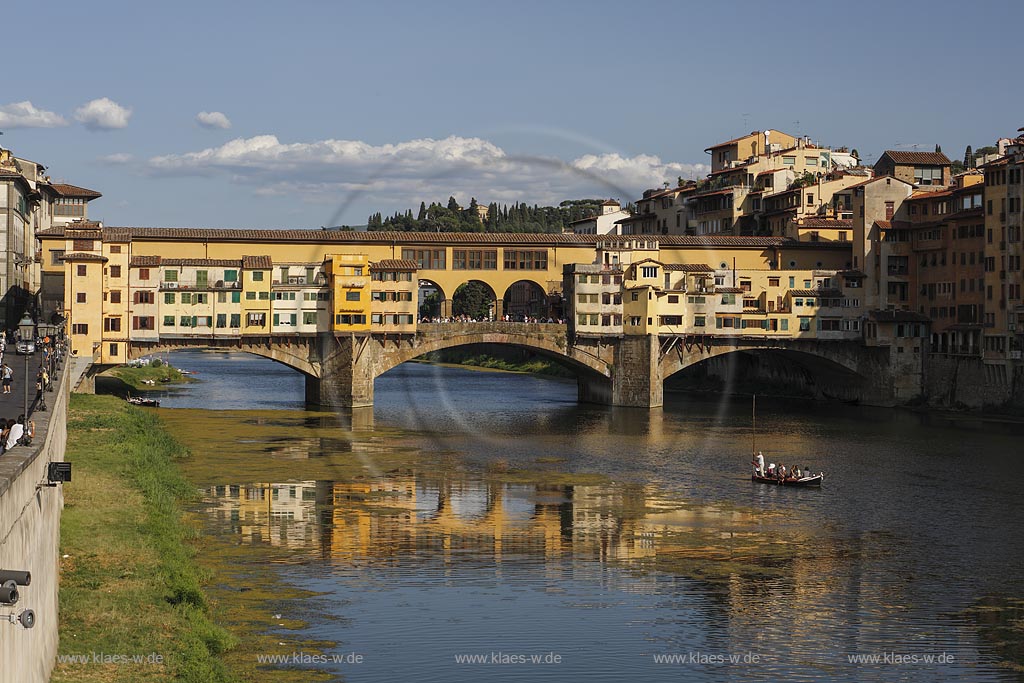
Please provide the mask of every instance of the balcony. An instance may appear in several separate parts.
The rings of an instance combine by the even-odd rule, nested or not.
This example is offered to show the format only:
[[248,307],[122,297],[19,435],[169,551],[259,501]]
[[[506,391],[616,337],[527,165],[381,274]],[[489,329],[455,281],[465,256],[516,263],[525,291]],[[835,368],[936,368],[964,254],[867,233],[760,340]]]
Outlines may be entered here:
[[212,281],[179,280],[177,281],[161,281],[160,286],[160,290],[173,290],[177,289],[186,290],[197,290],[201,291],[214,290],[237,290],[241,289],[241,282],[236,281],[232,282],[226,282],[222,280]]

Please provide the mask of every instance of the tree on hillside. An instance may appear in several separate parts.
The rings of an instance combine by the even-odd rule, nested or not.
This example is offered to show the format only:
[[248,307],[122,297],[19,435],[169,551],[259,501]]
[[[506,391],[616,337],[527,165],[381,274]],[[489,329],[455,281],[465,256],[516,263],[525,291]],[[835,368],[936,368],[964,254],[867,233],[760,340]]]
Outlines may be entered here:
[[426,220],[427,216],[427,211],[425,203],[422,200],[420,206],[417,216],[417,221],[421,222]]
[[460,210],[460,206],[453,196],[450,196],[448,202],[447,207],[448,211],[453,212],[457,212]]
[[975,167],[974,158],[971,145],[967,145],[963,162],[964,167],[970,169]]
[[935,146],[935,152],[938,153],[942,153],[942,150],[941,145],[937,144]]

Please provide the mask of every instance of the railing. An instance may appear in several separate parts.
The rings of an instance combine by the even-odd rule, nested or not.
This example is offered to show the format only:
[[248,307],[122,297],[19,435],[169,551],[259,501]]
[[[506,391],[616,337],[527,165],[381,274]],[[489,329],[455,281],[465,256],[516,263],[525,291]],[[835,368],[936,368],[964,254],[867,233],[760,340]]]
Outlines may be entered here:
[[231,282],[226,282],[221,280],[211,281],[179,280],[177,281],[161,281],[160,286],[160,290],[172,290],[176,289],[187,290],[224,290],[241,289],[241,282],[237,281]]

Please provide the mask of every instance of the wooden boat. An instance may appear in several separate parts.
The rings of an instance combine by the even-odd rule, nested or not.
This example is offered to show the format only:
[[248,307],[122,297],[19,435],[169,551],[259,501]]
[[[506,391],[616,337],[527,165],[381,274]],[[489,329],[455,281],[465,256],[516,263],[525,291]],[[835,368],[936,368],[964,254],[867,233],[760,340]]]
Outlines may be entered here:
[[134,397],[130,396],[125,400],[133,405],[148,407],[159,407],[160,403],[157,399],[141,397]]
[[768,484],[787,486],[810,487],[821,487],[823,480],[823,474],[798,478],[800,479],[789,478],[780,480],[780,479],[769,477],[765,477],[752,473],[751,477],[752,481]]
[[[755,467],[755,471],[751,473],[751,481],[775,485],[805,487],[821,487],[823,482],[824,474],[820,473],[817,475],[805,476],[798,478],[788,477],[780,480],[776,477],[763,476],[758,474]],[[752,398],[752,452],[755,460],[758,452],[756,446],[756,393]]]

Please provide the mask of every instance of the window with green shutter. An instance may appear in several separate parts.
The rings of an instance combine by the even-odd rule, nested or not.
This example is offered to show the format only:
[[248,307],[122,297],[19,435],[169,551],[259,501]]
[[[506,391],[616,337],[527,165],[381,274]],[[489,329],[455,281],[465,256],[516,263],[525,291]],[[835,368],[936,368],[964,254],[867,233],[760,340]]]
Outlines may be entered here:
[[163,325],[169,327],[173,327],[175,323],[174,316],[164,316],[163,321]]
[[224,282],[238,282],[238,271],[235,269],[226,269],[224,272]]
[[175,304],[175,294],[172,292],[166,292],[164,298],[165,304]]
[[231,293],[231,302],[234,303],[240,303],[240,298],[241,292],[235,291]]

